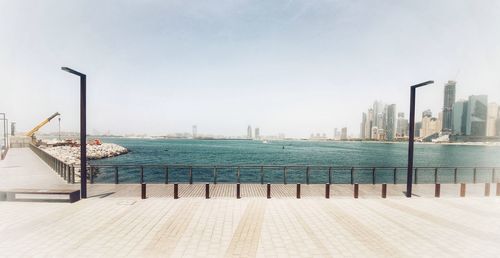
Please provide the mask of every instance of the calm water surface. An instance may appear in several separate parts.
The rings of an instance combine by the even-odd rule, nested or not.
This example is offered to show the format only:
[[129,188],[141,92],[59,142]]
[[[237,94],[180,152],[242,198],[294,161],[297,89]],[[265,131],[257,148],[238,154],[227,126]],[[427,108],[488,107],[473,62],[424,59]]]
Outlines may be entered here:
[[[102,160],[91,161],[91,164],[165,164],[214,165],[319,165],[339,167],[403,167],[407,165],[407,143],[352,142],[279,141],[271,141],[267,144],[260,141],[232,140],[160,140],[113,138],[107,138],[103,141],[116,143],[128,148],[131,152],[125,155]],[[500,146],[478,146],[423,144],[415,144],[415,166],[466,167],[484,166],[491,167],[500,167]],[[165,182],[165,174],[163,168],[147,168],[144,173],[146,182]],[[201,168],[193,171],[194,182],[210,182],[214,180],[213,169]],[[169,182],[185,182],[189,180],[187,169],[169,169]],[[139,172],[135,169],[120,168],[120,182],[134,182],[139,180]],[[305,182],[305,169],[288,169],[287,174],[287,183]],[[241,182],[260,182],[260,171],[255,169],[241,170]],[[218,169],[217,182],[232,182],[236,180],[235,169]],[[378,182],[394,182],[393,170],[377,169],[375,181]],[[373,181],[371,169],[355,171],[355,181],[361,183],[369,183]],[[311,171],[311,183],[321,183],[328,182],[328,170]],[[114,169],[100,169],[96,182],[112,182],[114,178]],[[265,182],[283,182],[283,172],[271,169],[265,173]],[[333,183],[346,183],[350,181],[350,171],[334,170]],[[434,170],[420,169],[418,175],[420,182],[434,180]],[[465,169],[459,169],[458,173],[459,181],[472,181],[472,172]],[[439,180],[453,180],[453,169],[439,171]],[[478,171],[478,180],[486,180],[492,176],[490,171]],[[403,182],[406,172],[402,169],[397,171],[396,182]]]

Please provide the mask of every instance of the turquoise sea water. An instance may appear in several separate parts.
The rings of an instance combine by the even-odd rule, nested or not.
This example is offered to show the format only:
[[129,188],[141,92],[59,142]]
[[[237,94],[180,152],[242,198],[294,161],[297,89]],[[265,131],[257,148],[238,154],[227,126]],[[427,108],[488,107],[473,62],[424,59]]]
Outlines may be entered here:
[[[163,164],[210,165],[315,165],[339,167],[405,167],[407,163],[407,144],[403,143],[291,141],[271,141],[267,144],[260,141],[234,140],[163,140],[107,138],[103,141],[116,143],[128,148],[131,153],[113,158],[91,161],[91,164],[127,164],[142,165]],[[415,144],[415,167],[500,167],[500,146],[478,146],[423,144]],[[145,182],[165,182],[164,169],[147,167],[144,172]],[[207,167],[193,170],[194,182],[210,182],[214,180],[213,169]],[[138,168],[120,168],[120,182],[135,182],[139,180]],[[181,169],[171,168],[169,172],[169,182],[187,182],[188,178],[187,168]],[[305,182],[305,168],[287,170],[287,183]],[[241,182],[260,182],[260,171],[256,169],[241,170]],[[377,169],[375,182],[394,182],[393,169]],[[234,182],[236,178],[235,169],[218,169],[218,182]],[[311,183],[321,183],[328,182],[328,170],[318,169],[310,173]],[[369,183],[373,181],[371,169],[360,169],[355,172],[355,181],[362,183]],[[101,168],[95,182],[110,182],[114,180],[114,169]],[[269,169],[265,174],[265,181],[276,182],[283,182],[283,170]],[[334,170],[333,183],[346,183],[350,181],[350,170]],[[434,179],[434,169],[420,169],[418,176],[421,183]],[[458,180],[472,181],[472,169],[458,169]],[[439,174],[439,180],[453,180],[453,169],[443,169]],[[488,180],[492,175],[491,170],[478,170],[478,180]],[[406,171],[401,169],[397,171],[396,181],[401,182],[405,180]]]

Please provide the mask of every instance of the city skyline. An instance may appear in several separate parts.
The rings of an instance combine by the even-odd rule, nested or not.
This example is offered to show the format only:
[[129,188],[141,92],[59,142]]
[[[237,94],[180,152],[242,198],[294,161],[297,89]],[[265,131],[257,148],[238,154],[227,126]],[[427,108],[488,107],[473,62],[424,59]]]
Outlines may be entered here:
[[[154,135],[176,132],[190,132],[194,123],[205,133],[239,136],[248,124],[258,124],[269,135],[285,134],[290,137],[306,138],[313,132],[332,134],[333,128],[348,128],[349,135],[360,135],[359,116],[366,108],[360,103],[370,103],[375,97],[397,105],[398,111],[409,112],[409,85],[431,79],[437,84],[418,91],[417,114],[425,109],[440,110],[442,106],[441,86],[450,79],[461,83],[455,95],[487,94],[491,102],[500,102],[500,52],[496,50],[500,40],[497,30],[499,3],[495,1],[470,2],[466,1],[402,1],[395,4],[389,1],[356,3],[351,1],[266,3],[239,1],[223,1],[216,4],[200,3],[151,1],[146,4],[127,2],[101,5],[97,12],[94,7],[97,2],[90,1],[70,3],[46,0],[42,6],[30,1],[0,2],[0,36],[3,46],[0,50],[0,85],[3,97],[0,107],[16,124],[18,131],[27,131],[56,110],[62,114],[61,128],[65,131],[78,131],[78,92],[74,80],[60,71],[61,66],[72,67],[88,74],[88,128],[120,134],[144,133]],[[57,123],[50,123],[41,132],[57,131]]]

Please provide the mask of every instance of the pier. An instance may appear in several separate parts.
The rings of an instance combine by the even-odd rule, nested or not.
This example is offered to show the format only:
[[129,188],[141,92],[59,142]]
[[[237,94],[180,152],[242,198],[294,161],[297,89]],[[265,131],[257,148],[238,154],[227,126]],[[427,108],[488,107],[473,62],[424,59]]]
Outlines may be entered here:
[[[297,184],[272,184],[270,199],[266,198],[267,184],[241,184],[240,200],[236,194],[236,184],[209,184],[210,199],[206,199],[205,184],[178,184],[178,199],[174,199],[174,184],[147,184],[147,199],[141,199],[141,184],[90,184],[87,199],[74,203],[16,202],[0,202],[0,235],[0,254],[7,256],[59,256],[70,257],[93,256],[189,257],[288,256],[385,256],[496,256],[500,251],[500,234],[497,229],[500,225],[500,200],[495,195],[497,185],[492,185],[490,197],[484,197],[484,184],[467,184],[467,196],[460,197],[461,184],[443,185],[440,190],[441,198],[434,198],[435,189],[433,184],[414,185],[414,198],[408,199],[403,196],[404,185],[387,185],[387,198],[381,197],[382,186],[369,184],[358,185],[358,198],[353,198],[354,186],[349,184],[331,185],[329,199],[325,198],[325,184],[300,185],[301,199],[296,199]],[[28,148],[10,150],[5,160],[1,164],[1,187],[51,187],[70,188],[79,186],[66,182]]]

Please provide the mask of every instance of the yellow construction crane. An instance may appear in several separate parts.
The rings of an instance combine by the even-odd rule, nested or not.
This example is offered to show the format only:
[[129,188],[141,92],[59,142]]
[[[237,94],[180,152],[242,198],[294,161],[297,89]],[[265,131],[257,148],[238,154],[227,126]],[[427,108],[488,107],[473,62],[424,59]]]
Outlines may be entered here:
[[26,136],[33,137],[36,132],[42,127],[50,121],[55,117],[60,115],[60,113],[56,112],[51,116],[43,121],[26,134]]

